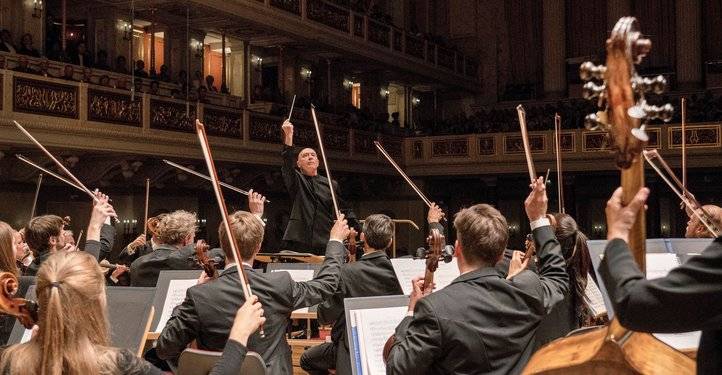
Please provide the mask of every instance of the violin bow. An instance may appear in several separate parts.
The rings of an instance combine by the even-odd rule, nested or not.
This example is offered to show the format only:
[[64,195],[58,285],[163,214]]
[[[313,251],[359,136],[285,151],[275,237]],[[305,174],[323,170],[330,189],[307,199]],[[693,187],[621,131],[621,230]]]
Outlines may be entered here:
[[[237,246],[236,240],[230,224],[227,208],[218,178],[207,137],[204,125],[196,118],[196,131],[202,150],[203,154],[209,173],[209,177],[213,187],[214,192],[220,212],[224,229],[227,233],[234,260],[236,263],[241,284],[242,291],[246,300],[253,296],[246,273],[243,267],[241,255]],[[260,330],[261,337],[265,336],[262,327]]]
[[317,119],[315,111],[315,107],[312,103],[311,108],[311,112],[313,121],[315,128],[316,133],[324,167],[328,181],[335,213],[338,220],[340,217],[340,213],[335,193],[333,187],[330,170],[328,166],[319,125]]
[[83,189],[67,179],[45,168],[34,162],[22,155],[16,154],[16,158],[37,169],[65,183],[70,186],[75,188],[81,191],[85,192]]
[[379,151],[401,176],[417,194],[428,207],[431,208],[432,203],[408,176],[398,165],[378,141],[374,141],[374,144]]
[[536,179],[536,174],[531,154],[530,144],[529,143],[527,126],[526,119],[526,112],[521,104],[516,107],[518,114],[522,138],[524,149],[530,180],[532,184]]
[[681,142],[681,152],[682,186],[685,193],[687,189],[687,168],[686,145],[686,98],[681,98],[681,133],[682,137]]
[[20,131],[27,137],[37,146],[55,163],[57,167],[67,175],[75,184],[78,188],[84,192],[89,196],[97,203],[99,202],[99,199],[75,176],[56,158],[52,154],[31,134],[19,123],[13,119],[13,122]]
[[150,179],[147,178],[145,182],[145,199],[144,216],[143,229],[144,227],[143,234],[144,238],[147,238],[148,215],[149,207],[149,199],[150,183]]
[[30,218],[31,219],[35,216],[36,208],[38,199],[43,177],[43,173],[39,173],[36,185],[36,189],[32,206]]
[[[210,181],[212,179],[208,176],[168,160],[164,159],[163,158],[163,162],[182,171]],[[231,190],[247,196],[249,193],[248,191],[241,189],[229,184],[223,182],[219,182],[220,185]],[[270,200],[266,200],[265,203],[270,203]]]
[[561,142],[561,118],[558,112],[555,116],[555,154],[556,158],[557,178],[558,205],[558,209],[560,213],[565,213],[564,196],[563,186],[562,171],[562,165]]
[[76,250],[80,250],[79,249],[80,242],[83,236],[84,232],[82,229],[81,229],[77,238],[75,242],[75,246]]

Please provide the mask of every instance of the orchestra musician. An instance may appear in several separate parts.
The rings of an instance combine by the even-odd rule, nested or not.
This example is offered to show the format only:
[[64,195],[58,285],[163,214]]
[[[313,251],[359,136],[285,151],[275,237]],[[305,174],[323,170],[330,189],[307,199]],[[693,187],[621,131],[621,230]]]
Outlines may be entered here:
[[161,270],[184,270],[199,269],[198,265],[189,258],[190,252],[188,251],[194,242],[197,226],[197,218],[195,214],[182,210],[178,210],[164,216],[159,222],[157,228],[158,243],[153,252],[140,257],[131,263],[131,286],[155,287]]
[[[707,228],[698,217],[690,212],[688,212],[689,218],[685,232],[685,238],[714,238],[714,236]],[[701,208],[709,214],[711,220],[718,228],[722,226],[722,208],[714,205],[705,205]]]
[[[16,276],[18,280],[18,295],[24,296],[29,286],[35,283],[35,277],[31,276],[21,276],[15,261],[16,254],[21,251],[22,240],[18,241],[19,233],[10,227],[7,223],[0,221],[0,272],[9,272]],[[16,320],[14,317],[6,315],[0,315],[0,341],[4,343],[8,340]]]
[[[0,374],[31,374],[62,375],[101,374],[160,375],[161,371],[128,350],[110,347],[110,339],[104,280],[96,259],[86,252],[69,252],[56,252],[47,257],[38,270],[37,283],[37,293],[39,308],[39,322],[33,338],[26,343],[13,345],[4,349],[0,358]],[[217,375],[237,374],[245,354],[245,344],[247,337],[263,323],[261,306],[254,300],[249,300],[238,312],[221,360],[210,374]]]
[[31,276],[35,276],[42,263],[54,252],[58,251],[65,248],[64,236],[62,236],[64,225],[64,219],[55,215],[43,215],[34,217],[30,220],[25,228],[25,238],[28,245],[34,255],[34,260],[27,268],[25,274]]
[[367,217],[363,224],[360,236],[363,246],[363,254],[357,261],[344,264],[340,271],[340,281],[334,295],[317,307],[319,324],[333,324],[331,335],[332,341],[309,348],[303,354],[300,359],[300,365],[307,372],[311,374],[327,374],[329,369],[335,369],[337,375],[348,375],[352,374],[349,352],[349,346],[346,330],[346,322],[344,310],[344,298],[396,295],[403,294],[391,262],[385,251],[392,244],[394,224],[388,216],[380,214],[375,214]]
[[722,279],[722,237],[718,237],[699,255],[693,257],[679,267],[675,268],[665,277],[647,281],[633,258],[628,245],[631,229],[639,211],[644,205],[649,194],[649,189],[641,188],[627,206],[622,204],[623,191],[620,186],[612,195],[606,206],[607,228],[607,243],[599,271],[609,294],[617,318],[624,327],[635,331],[664,333],[697,331],[702,330],[697,356],[697,374],[722,374],[722,358],[719,354],[722,347]]
[[286,119],[282,126],[284,136],[282,154],[283,161],[281,170],[285,187],[289,194],[293,205],[287,226],[283,238],[288,249],[301,252],[308,252],[318,255],[322,255],[329,238],[329,232],[335,218],[335,214],[328,179],[318,173],[319,161],[315,150],[311,148],[304,148],[297,153],[293,145],[294,125]]
[[502,256],[508,240],[508,225],[501,213],[489,205],[480,204],[461,210],[453,221],[458,235],[455,247],[456,257],[461,275],[440,291],[422,290],[423,280],[415,278],[409,305],[409,312],[396,329],[395,344],[391,347],[386,369],[388,374],[465,373],[507,374],[520,372],[533,352],[535,332],[541,319],[562,299],[568,288],[568,279],[560,247],[546,217],[547,201],[544,181],[541,177],[532,183],[532,191],[526,200],[525,205],[538,251],[540,275],[524,270],[508,281],[494,268]]
[[[254,295],[258,296],[265,313],[266,322],[264,326],[265,337],[255,334],[249,338],[248,348],[260,354],[267,365],[268,375],[292,374],[291,351],[285,337],[292,311],[300,308],[313,306],[327,299],[337,290],[339,281],[339,269],[344,259],[346,250],[342,242],[349,235],[349,229],[343,216],[332,226],[324,260],[315,278],[306,282],[294,282],[287,272],[263,273],[251,268],[256,255],[260,250],[264,234],[264,226],[256,214],[262,214],[264,197],[252,193],[249,197],[249,207],[256,212],[237,211],[230,216],[229,224],[242,257],[242,263]],[[195,340],[198,348],[205,350],[220,350],[225,345],[235,312],[244,300],[240,279],[227,234],[222,224],[219,228],[219,239],[226,256],[226,266],[217,279],[187,289],[185,300],[174,311],[155,344],[157,357],[163,360],[175,362],[186,346]]]

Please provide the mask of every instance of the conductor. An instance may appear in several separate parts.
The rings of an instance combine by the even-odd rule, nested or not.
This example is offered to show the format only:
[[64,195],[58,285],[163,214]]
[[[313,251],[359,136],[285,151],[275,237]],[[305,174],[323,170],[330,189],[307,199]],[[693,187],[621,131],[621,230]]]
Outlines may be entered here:
[[284,146],[281,154],[283,159],[282,170],[283,181],[293,203],[288,223],[283,238],[288,249],[301,252],[306,252],[318,255],[324,254],[335,215],[328,178],[318,174],[319,160],[315,150],[311,148],[305,148],[296,154],[293,144],[294,125],[286,119],[282,126],[284,137]]

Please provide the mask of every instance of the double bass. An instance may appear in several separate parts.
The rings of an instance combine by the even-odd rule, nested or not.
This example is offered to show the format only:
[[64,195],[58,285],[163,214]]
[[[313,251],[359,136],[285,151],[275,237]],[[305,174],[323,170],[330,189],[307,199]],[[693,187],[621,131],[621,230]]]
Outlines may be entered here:
[[[426,261],[426,265],[422,291],[427,289],[433,282],[434,278],[434,273],[437,269],[440,261],[444,260],[447,264],[451,259],[443,250],[445,242],[445,237],[438,229],[434,228],[427,240],[429,247],[429,251],[427,251],[425,257]],[[392,334],[386,342],[383,348],[382,354],[384,362],[387,362],[391,349],[395,342],[395,335]]]
[[[608,132],[610,147],[616,156],[616,164],[621,170],[621,184],[624,191],[623,204],[628,204],[644,183],[644,172],[641,154],[648,139],[644,129],[644,120],[659,119],[667,121],[671,118],[673,110],[669,104],[659,107],[646,103],[645,92],[661,93],[665,83],[663,76],[651,79],[639,77],[634,68],[651,49],[651,42],[641,36],[637,20],[632,17],[623,17],[618,21],[606,43],[607,57],[605,66],[596,66],[590,62],[583,63],[580,68],[580,77],[587,82],[584,87],[584,96],[590,99],[597,99],[601,110],[587,117],[585,124],[589,129],[602,128]],[[526,365],[523,374],[694,374],[695,362],[685,355],[666,345],[650,334],[629,331],[615,319],[609,325],[596,328],[555,340],[537,351]],[[641,269],[645,270],[645,225],[644,210],[641,210],[630,233],[629,246]]]

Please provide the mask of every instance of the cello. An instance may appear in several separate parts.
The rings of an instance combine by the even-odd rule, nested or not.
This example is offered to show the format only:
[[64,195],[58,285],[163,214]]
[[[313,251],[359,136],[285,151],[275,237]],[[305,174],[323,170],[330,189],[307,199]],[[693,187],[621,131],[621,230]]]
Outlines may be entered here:
[[12,272],[0,272],[0,312],[16,317],[26,329],[31,329],[38,320],[38,306],[35,301],[27,300],[23,298],[15,297],[19,288],[19,283],[17,278]]
[[216,266],[216,261],[212,259],[207,256],[207,251],[209,250],[209,246],[206,242],[202,240],[198,240],[194,248],[197,262],[203,269],[205,273],[208,278],[214,279],[218,277],[218,272]]
[[[427,239],[429,250],[425,253],[426,265],[422,291],[427,289],[434,282],[434,273],[437,269],[440,261],[444,260],[447,263],[451,261],[451,258],[443,249],[445,242],[445,237],[438,229],[434,228],[431,232],[431,234]],[[385,343],[382,352],[382,356],[385,363],[387,362],[391,349],[395,343],[395,334],[392,334]]]
[[[621,170],[621,182],[624,192],[623,203],[628,204],[636,193],[644,184],[644,172],[641,154],[648,139],[643,121],[657,118],[668,122],[674,109],[668,104],[659,107],[647,104],[644,94],[648,92],[661,93],[665,85],[664,77],[649,79],[638,76],[634,68],[651,49],[651,42],[641,37],[637,20],[632,17],[623,17],[618,21],[606,43],[607,57],[606,66],[596,66],[590,62],[583,63],[580,68],[580,77],[587,82],[584,86],[584,96],[589,99],[597,98],[601,111],[586,117],[585,126],[589,129],[602,128],[608,132],[610,147],[616,156],[616,164]],[[523,374],[576,374],[580,373],[605,374],[694,374],[695,362],[685,355],[666,345],[650,334],[630,331],[614,319],[609,325],[590,329],[578,334],[555,340],[537,351],[526,365]],[[641,269],[645,270],[645,227],[644,210],[640,210],[630,235],[629,246]]]

